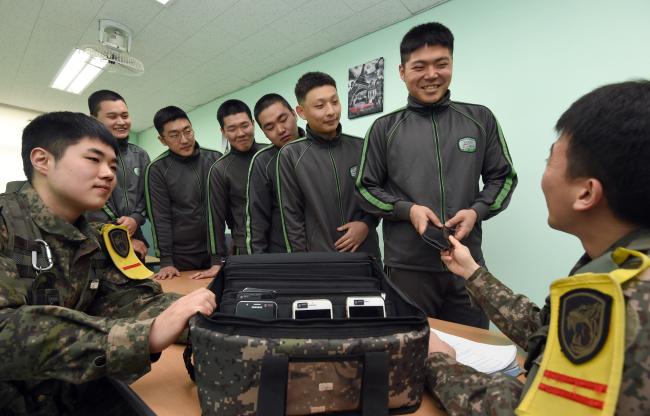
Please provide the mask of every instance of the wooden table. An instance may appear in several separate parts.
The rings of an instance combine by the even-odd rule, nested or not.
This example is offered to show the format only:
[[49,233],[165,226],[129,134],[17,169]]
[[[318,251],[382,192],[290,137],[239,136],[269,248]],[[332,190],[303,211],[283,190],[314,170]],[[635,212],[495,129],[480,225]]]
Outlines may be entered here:
[[[161,416],[190,415],[201,415],[196,385],[189,379],[182,357],[184,346],[178,345],[173,345],[164,351],[159,361],[153,364],[150,372],[133,383],[131,387],[136,393],[156,414]],[[501,345],[512,344],[508,339],[497,333],[472,327],[434,319],[429,319],[431,327],[456,335],[480,342]],[[205,287],[209,284],[211,279],[193,280],[189,278],[192,272],[182,272],[180,277],[166,280],[160,282],[165,292],[188,293],[198,288]],[[427,393],[423,398],[421,407],[413,414],[422,416],[445,415],[446,413],[436,407],[431,396]]]

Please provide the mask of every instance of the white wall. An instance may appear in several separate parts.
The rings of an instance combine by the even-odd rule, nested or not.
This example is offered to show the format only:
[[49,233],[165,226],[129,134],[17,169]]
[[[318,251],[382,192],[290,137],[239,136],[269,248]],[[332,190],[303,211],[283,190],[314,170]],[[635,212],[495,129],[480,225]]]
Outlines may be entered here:
[[21,154],[20,155],[22,131],[27,124],[41,113],[34,111],[0,104],[0,126],[2,130],[2,136],[0,142],[0,191],[4,191],[7,182],[15,180],[24,180],[25,176],[23,170]]

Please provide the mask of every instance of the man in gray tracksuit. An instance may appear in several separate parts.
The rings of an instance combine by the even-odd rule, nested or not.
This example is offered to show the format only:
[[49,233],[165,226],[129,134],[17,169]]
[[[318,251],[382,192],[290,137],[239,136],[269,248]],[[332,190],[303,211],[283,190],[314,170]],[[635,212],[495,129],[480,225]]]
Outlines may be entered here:
[[254,116],[258,124],[272,144],[257,152],[251,162],[248,177],[246,213],[246,247],[248,254],[253,254],[287,252],[281,222],[279,206],[277,200],[277,185],[276,164],[278,152],[283,145],[305,135],[304,130],[298,127],[295,111],[283,97],[274,93],[264,95],[259,99],[254,108]]
[[[508,204],[518,181],[505,140],[496,119],[487,107],[451,101],[449,87],[452,69],[453,37],[449,29],[438,23],[427,23],[411,29],[402,40],[400,74],[409,91],[408,106],[377,119],[368,130],[356,185],[363,209],[383,218],[384,255],[390,278],[430,316],[485,328],[489,322],[481,311],[471,306],[462,279],[448,272],[441,263],[439,251],[426,244],[420,236],[429,225],[455,228],[455,236],[470,248],[474,258],[484,265],[481,249],[481,222],[501,212]],[[479,191],[479,178],[485,184]]]
[[[222,134],[226,137],[230,146],[230,150],[212,165],[208,174],[208,196],[207,201],[209,244],[212,268],[205,272],[205,277],[213,277],[218,271],[225,257],[231,254],[246,254],[245,233],[245,217],[246,195],[248,173],[251,161],[256,152],[260,150],[265,146],[254,141],[254,126],[250,109],[244,102],[234,99],[223,102],[217,112],[217,118],[220,125]],[[225,237],[226,223],[231,230],[232,242],[232,248],[227,247]]]
[[131,123],[130,113],[123,97],[115,92],[108,90],[100,90],[91,94],[88,99],[88,105],[90,114],[104,125],[117,140],[118,144],[117,159],[116,186],[107,202],[101,210],[89,212],[85,215],[90,221],[107,222],[114,222],[127,227],[131,236],[134,249],[139,256],[143,258],[146,254],[148,245],[140,227],[145,223],[146,207],[144,188],[144,171],[150,162],[150,158],[145,150],[129,142],[129,138]]
[[278,198],[287,252],[312,251],[358,251],[370,253],[380,259],[380,255],[376,230],[378,222],[375,216],[364,212],[355,197],[354,184],[363,143],[362,139],[343,134],[339,121],[341,108],[334,80],[328,75],[318,72],[310,72],[300,77],[295,89],[298,102],[297,112],[300,117],[307,120],[306,137],[287,144],[279,151],[277,163]]
[[[172,278],[179,275],[179,271],[207,269],[211,266],[208,250],[206,200],[206,180],[210,166],[221,156],[220,152],[203,148],[195,141],[194,132],[186,113],[178,107],[170,106],[159,110],[154,117],[154,124],[159,134],[159,140],[170,149],[156,158],[147,168],[145,176],[147,209],[152,228],[154,244],[161,268],[156,277],[160,279]],[[199,277],[199,272],[192,277]]]

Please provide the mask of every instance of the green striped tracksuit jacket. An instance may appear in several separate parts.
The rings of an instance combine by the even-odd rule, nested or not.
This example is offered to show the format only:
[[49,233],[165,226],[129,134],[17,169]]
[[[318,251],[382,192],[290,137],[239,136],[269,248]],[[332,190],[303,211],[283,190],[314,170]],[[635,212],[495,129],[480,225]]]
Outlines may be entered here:
[[[384,262],[391,267],[417,270],[444,271],[439,252],[424,243],[411,224],[409,218],[410,207],[414,204],[428,206],[444,223],[462,209],[473,208],[478,214],[477,222],[472,232],[463,240],[478,262],[482,262],[481,241],[481,222],[497,214],[507,207],[517,183],[517,178],[506,143],[498,123],[491,111],[484,106],[451,101],[448,94],[436,104],[424,105],[410,96],[406,107],[378,118],[371,126],[365,138],[356,186],[363,210],[383,218]],[[484,185],[479,189],[480,179]]]

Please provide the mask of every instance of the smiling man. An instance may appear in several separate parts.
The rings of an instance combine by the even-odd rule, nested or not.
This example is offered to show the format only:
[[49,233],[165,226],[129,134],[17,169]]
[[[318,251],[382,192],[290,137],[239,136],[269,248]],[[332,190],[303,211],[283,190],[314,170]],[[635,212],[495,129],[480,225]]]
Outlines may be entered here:
[[189,318],[198,312],[210,314],[216,305],[214,294],[203,288],[181,298],[175,294],[163,294],[160,285],[150,279],[131,280],[112,263],[100,231],[102,224],[90,222],[83,215],[86,211],[99,209],[105,204],[116,183],[118,145],[115,138],[96,120],[82,113],[55,112],[40,115],[28,124],[22,135],[22,162],[28,182],[19,192],[0,194],[0,376],[0,413],[4,415],[131,415],[136,413],[113,386],[111,378],[131,382],[148,372],[161,351],[175,341],[186,326]]
[[286,252],[276,191],[277,182],[276,167],[277,156],[281,147],[294,140],[305,135],[304,130],[298,127],[296,114],[285,98],[275,93],[265,95],[259,99],[254,108],[254,114],[256,121],[272,144],[256,153],[251,163],[249,171],[247,190],[246,229],[246,247],[249,254],[257,254],[271,252]]
[[117,160],[117,181],[114,191],[102,209],[86,213],[90,221],[113,222],[127,227],[132,239],[134,250],[142,259],[147,253],[147,244],[140,227],[145,223],[146,205],[144,189],[144,171],[150,162],[150,158],[145,150],[129,142],[131,123],[131,117],[126,103],[123,97],[114,91],[106,90],[100,90],[91,94],[88,99],[88,105],[90,114],[104,125],[117,141],[118,145]]
[[[224,258],[230,254],[246,254],[245,231],[245,218],[246,192],[248,173],[251,161],[256,152],[264,147],[254,141],[254,126],[250,109],[244,102],[234,99],[225,101],[218,109],[217,117],[222,133],[228,141],[230,149],[226,154],[211,166],[208,176],[208,208],[209,219],[208,229],[212,268],[194,278],[212,277],[217,273]],[[226,247],[226,241],[225,237],[226,223],[230,229],[232,237],[232,248]]]
[[[400,46],[401,62],[399,73],[409,93],[407,106],[377,119],[368,131],[356,185],[365,211],[383,218],[384,255],[391,280],[430,316],[455,322],[487,328],[488,320],[481,311],[471,306],[462,280],[446,271],[440,260],[439,251],[427,245],[420,237],[428,226],[455,228],[455,236],[469,246],[474,256],[483,264],[481,248],[481,222],[499,213],[508,205],[517,181],[505,140],[496,119],[487,107],[451,101],[449,87],[452,77],[453,55],[453,36],[448,28],[439,23],[427,23],[413,28],[404,36]],[[479,182],[482,178],[484,188],[479,191]]]
[[158,111],[154,117],[154,124],[159,134],[159,141],[169,148],[149,165],[146,172],[146,185],[147,207],[157,254],[160,258],[160,270],[156,277],[161,279],[172,278],[179,275],[179,271],[209,269],[210,259],[205,231],[207,226],[206,197],[206,180],[210,166],[221,156],[220,152],[200,147],[195,138],[195,134],[187,114],[181,108],[170,106]]
[[362,139],[344,134],[340,123],[341,107],[334,79],[327,74],[320,72],[310,72],[303,75],[296,84],[295,93],[299,105],[296,109],[299,116],[307,121],[306,137],[287,144],[279,151],[277,162],[277,191],[286,248],[287,252],[321,251],[366,252],[380,258],[376,227],[378,223],[376,216],[363,212],[354,194],[354,185],[363,143]]

